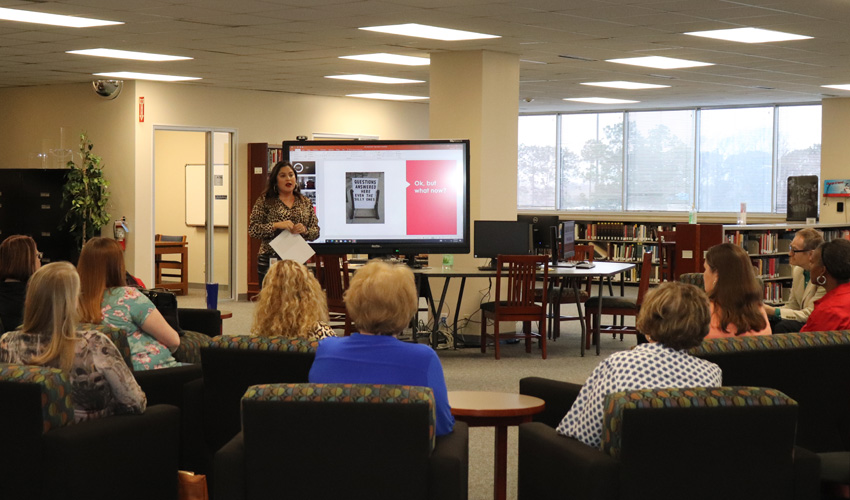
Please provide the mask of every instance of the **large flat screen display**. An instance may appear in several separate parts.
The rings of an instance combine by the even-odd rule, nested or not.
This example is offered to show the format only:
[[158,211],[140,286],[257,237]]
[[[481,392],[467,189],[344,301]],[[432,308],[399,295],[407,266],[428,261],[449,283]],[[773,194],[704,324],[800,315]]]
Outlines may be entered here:
[[415,254],[420,253],[469,253],[470,242],[469,207],[469,140],[424,140],[416,141],[283,141],[283,159],[291,162],[297,174],[302,193],[311,198],[315,206],[320,228],[320,237],[310,244],[317,253]]

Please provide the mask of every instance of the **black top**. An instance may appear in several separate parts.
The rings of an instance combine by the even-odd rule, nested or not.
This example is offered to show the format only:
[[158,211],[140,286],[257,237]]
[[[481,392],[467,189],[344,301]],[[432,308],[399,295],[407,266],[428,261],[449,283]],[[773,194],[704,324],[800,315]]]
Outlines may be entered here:
[[0,283],[0,326],[0,331],[4,332],[15,330],[22,324],[26,287],[26,283],[17,281],[5,281]]

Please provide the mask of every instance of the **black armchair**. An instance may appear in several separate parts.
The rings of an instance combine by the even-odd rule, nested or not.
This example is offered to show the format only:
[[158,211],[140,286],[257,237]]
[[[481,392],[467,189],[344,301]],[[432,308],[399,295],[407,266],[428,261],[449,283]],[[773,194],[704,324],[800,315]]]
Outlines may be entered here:
[[115,416],[73,424],[74,412],[70,402],[71,385],[66,375],[59,370],[36,366],[0,364],[0,396],[4,409],[0,414],[0,498],[70,500],[79,498],[94,499],[175,499],[177,494],[177,478],[179,435],[179,410],[173,406],[160,405],[148,407],[144,414]]
[[[520,425],[519,435],[519,500],[542,499],[716,499],[817,499],[819,495],[819,461],[816,454],[794,446],[797,404],[777,390],[748,387],[641,390],[612,394],[607,397],[602,451],[556,433],[553,427],[541,422]],[[549,390],[550,398],[557,393],[524,379],[527,391]],[[566,400],[576,393],[567,387]]]
[[[350,498],[425,500],[462,500],[467,498],[468,480],[468,426],[456,421],[453,432],[435,439],[435,405],[430,388],[409,386],[353,384],[271,384],[250,387],[242,401],[242,431],[217,453],[215,459],[216,479],[214,492],[216,499],[257,499],[276,498],[284,490],[287,498],[316,500]],[[281,471],[294,480],[281,481]]]

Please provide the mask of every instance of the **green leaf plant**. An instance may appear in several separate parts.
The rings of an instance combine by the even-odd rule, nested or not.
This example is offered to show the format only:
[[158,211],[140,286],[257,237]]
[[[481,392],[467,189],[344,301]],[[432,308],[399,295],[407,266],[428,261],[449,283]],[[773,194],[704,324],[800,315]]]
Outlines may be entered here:
[[80,167],[71,159],[66,165],[70,170],[66,178],[66,182],[63,188],[63,209],[67,210],[62,229],[67,229],[74,237],[80,250],[87,240],[100,234],[100,229],[110,221],[110,215],[106,208],[109,197],[108,187],[110,183],[103,177],[102,158],[92,153],[93,145],[84,131],[80,136],[80,146],[79,151]]

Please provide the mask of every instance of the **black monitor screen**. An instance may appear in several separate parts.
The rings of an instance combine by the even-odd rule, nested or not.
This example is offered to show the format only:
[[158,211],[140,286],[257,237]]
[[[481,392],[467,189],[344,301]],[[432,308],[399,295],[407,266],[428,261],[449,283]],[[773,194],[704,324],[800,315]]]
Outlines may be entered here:
[[283,143],[283,159],[291,162],[297,174],[302,193],[313,201],[320,226],[320,237],[310,244],[317,253],[417,254],[422,253],[468,253],[470,245],[469,210],[469,140],[379,141],[334,141],[287,141]]
[[530,227],[528,223],[517,221],[480,221],[474,221],[474,257],[495,259],[499,255],[527,255],[531,253]]
[[575,256],[575,221],[563,221],[561,229],[562,239],[562,243],[561,254],[559,255],[560,259],[565,260],[569,259]]
[[550,240],[550,227],[560,225],[559,217],[555,215],[551,216],[525,215],[518,215],[516,220],[532,224],[533,233],[532,238],[533,247],[536,252],[542,249],[549,249],[553,246]]

